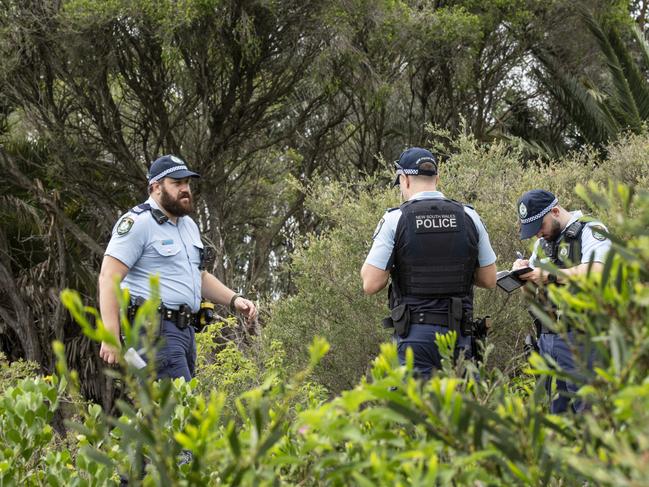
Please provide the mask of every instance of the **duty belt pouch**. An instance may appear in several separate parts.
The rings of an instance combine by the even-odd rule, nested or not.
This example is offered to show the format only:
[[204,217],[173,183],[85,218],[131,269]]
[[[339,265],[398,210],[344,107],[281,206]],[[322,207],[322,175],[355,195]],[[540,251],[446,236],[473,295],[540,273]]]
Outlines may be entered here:
[[391,310],[391,318],[394,325],[395,332],[399,337],[404,338],[408,336],[410,328],[410,315],[407,304],[402,304],[397,306]]
[[394,324],[390,315],[382,320],[382,324],[383,328],[394,328]]
[[462,302],[461,298],[454,297],[450,298],[449,309],[449,328],[457,332],[458,338],[462,335],[461,329],[463,318],[463,311]]
[[470,317],[466,317],[461,320],[461,322],[460,331],[462,336],[473,336],[474,334],[474,322]]
[[132,325],[134,323],[137,311],[142,304],[144,304],[145,300],[144,298],[137,296],[139,297],[133,297],[127,309],[127,318]]
[[191,319],[191,313],[186,305],[181,305],[178,310],[176,325],[179,329],[183,330],[189,326]]

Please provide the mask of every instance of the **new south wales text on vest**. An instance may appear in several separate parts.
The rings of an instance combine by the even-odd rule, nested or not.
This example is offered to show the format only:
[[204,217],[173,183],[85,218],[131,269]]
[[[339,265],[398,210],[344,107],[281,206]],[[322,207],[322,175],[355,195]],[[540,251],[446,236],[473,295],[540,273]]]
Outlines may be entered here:
[[433,232],[440,231],[438,232],[451,231],[458,231],[458,223],[455,215],[451,214],[425,214],[423,215],[415,215],[415,229],[417,233],[426,232]]

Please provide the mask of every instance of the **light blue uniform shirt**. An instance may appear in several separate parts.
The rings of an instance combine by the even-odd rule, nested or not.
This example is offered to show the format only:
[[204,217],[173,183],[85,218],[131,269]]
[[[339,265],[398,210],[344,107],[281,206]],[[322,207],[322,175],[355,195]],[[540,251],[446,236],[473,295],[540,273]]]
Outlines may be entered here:
[[[389,270],[388,266],[394,248],[396,231],[399,220],[402,214],[401,209],[397,208],[386,212],[378,225],[373,237],[373,244],[366,258],[365,263],[383,270]],[[476,211],[471,208],[464,206],[465,211],[470,217],[474,223],[478,232],[478,266],[483,267],[493,264],[496,260],[496,255],[491,246],[489,237],[483,223]],[[440,199],[445,198],[441,192],[437,191],[425,191],[413,195],[409,200],[434,199]]]
[[[182,304],[188,304],[194,313],[199,310],[201,298],[201,289],[200,252],[203,247],[197,225],[189,216],[178,217],[176,225],[169,220],[159,225],[148,210],[139,213],[139,208],[135,207],[120,218],[113,229],[112,236],[104,254],[118,259],[130,269],[121,284],[121,288],[128,288],[132,297],[136,296],[148,298],[150,294],[149,276],[157,273],[160,277],[160,290],[162,303],[170,309],[176,309]],[[159,208],[154,199],[150,198],[146,201],[153,208]],[[131,219],[130,228],[124,233],[130,222],[126,219]]]
[[[604,263],[607,254],[611,247],[611,241],[599,234],[596,238],[593,233],[593,227],[601,227],[605,230],[607,230],[605,226],[600,222],[596,221],[592,221],[585,224],[581,234],[581,263],[589,263],[592,254],[594,262]],[[559,242],[563,239],[565,230],[574,222],[583,216],[582,211],[572,211],[570,219],[562,231],[559,237]],[[529,260],[531,268],[539,264],[538,252],[542,239],[537,239],[533,252]]]

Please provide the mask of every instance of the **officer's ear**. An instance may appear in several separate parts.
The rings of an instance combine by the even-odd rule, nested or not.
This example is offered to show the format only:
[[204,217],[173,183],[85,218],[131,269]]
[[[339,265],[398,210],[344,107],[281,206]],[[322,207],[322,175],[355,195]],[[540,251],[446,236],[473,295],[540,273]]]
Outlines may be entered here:
[[402,174],[401,177],[400,185],[402,185],[406,188],[409,188],[410,186],[410,179],[408,175],[404,174]]

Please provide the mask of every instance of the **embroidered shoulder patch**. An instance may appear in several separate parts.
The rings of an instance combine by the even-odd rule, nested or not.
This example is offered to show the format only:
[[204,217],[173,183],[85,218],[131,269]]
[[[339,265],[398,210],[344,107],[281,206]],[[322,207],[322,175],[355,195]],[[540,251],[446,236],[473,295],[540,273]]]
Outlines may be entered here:
[[372,236],[372,240],[374,240],[379,233],[385,221],[385,218],[381,218],[381,219],[376,228],[373,235]]
[[121,236],[126,234],[129,232],[133,225],[134,221],[131,217],[126,216],[122,218],[117,227],[117,234]]
[[592,225],[591,228],[592,234],[595,239],[600,241],[604,241],[607,238],[604,233],[606,230],[600,225]]

